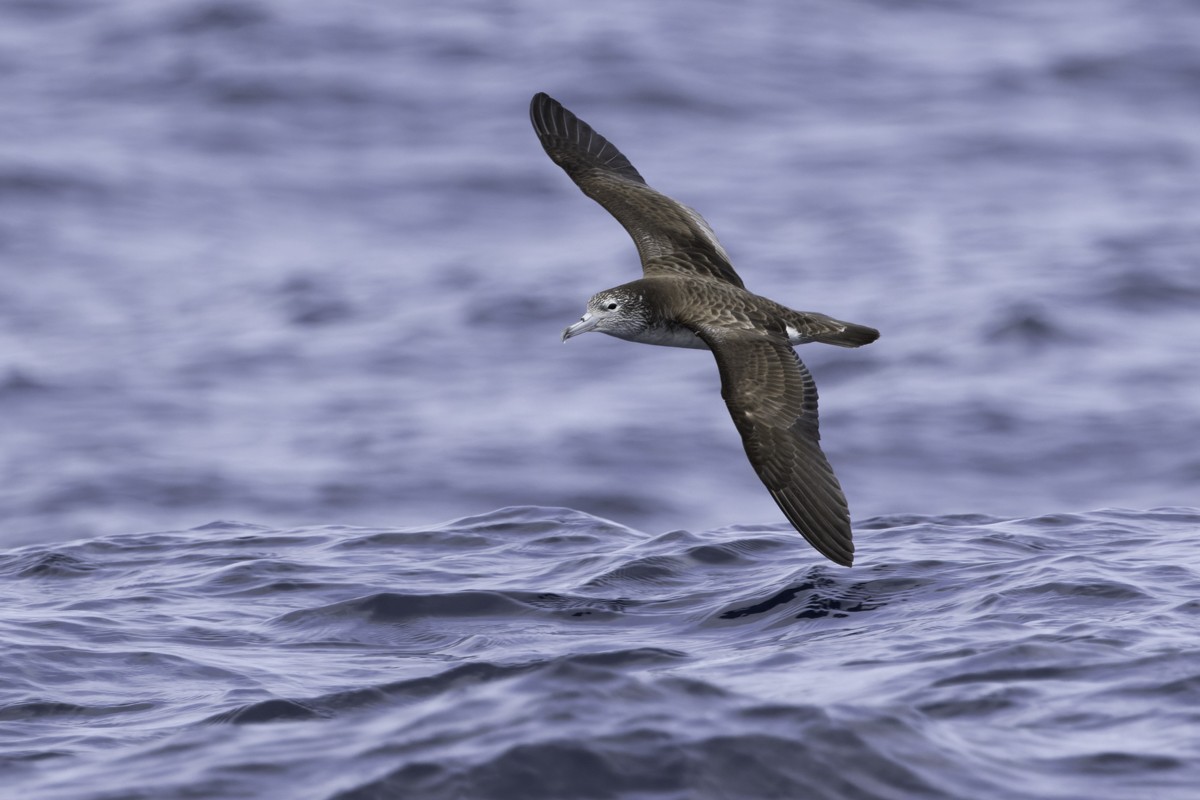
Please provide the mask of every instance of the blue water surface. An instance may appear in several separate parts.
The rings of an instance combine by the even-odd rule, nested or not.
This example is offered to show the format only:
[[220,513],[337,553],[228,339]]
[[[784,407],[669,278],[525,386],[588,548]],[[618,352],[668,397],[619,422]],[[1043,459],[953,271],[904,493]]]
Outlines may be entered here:
[[878,517],[860,525],[861,547],[872,554],[851,570],[820,562],[785,525],[649,535],[575,510],[523,507],[421,528],[393,529],[328,526],[286,530],[219,522],[189,531],[127,535],[15,550],[0,558],[6,671],[0,682],[0,778],[15,798],[795,798],[1185,798],[1200,781],[1200,600],[1195,553],[1200,510],[1111,511],[1010,520],[975,515]]

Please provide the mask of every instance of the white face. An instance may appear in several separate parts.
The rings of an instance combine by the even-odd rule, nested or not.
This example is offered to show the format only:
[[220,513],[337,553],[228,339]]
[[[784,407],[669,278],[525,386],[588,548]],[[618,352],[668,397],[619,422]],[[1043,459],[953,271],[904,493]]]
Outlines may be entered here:
[[597,295],[590,300],[588,306],[589,313],[601,316],[619,312],[622,305],[618,299],[612,296],[606,295]]
[[579,321],[564,331],[564,340],[589,331],[598,331],[619,335],[618,331],[628,328],[637,323],[626,314],[626,300],[611,293],[602,293],[592,297],[589,301],[587,311]]
[[[577,322],[566,329],[563,334],[563,341],[573,337],[593,330],[604,331],[606,319],[619,308],[619,304],[614,301],[608,303],[594,296],[589,302],[587,310]],[[608,305],[614,305],[618,307],[609,311]]]

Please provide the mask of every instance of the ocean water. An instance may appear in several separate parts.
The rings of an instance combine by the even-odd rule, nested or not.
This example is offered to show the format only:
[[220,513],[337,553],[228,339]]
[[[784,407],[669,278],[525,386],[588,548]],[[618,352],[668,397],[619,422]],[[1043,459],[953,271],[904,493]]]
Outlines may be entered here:
[[[14,0],[0,4],[0,651],[0,793],[27,798],[238,797],[1189,797],[1196,780],[1200,459],[1200,7],[1186,0],[840,2],[616,2],[584,7],[538,0],[329,4],[308,0]],[[880,341],[859,350],[801,347],[821,391],[823,441],[854,514],[859,561],[848,571],[823,562],[783,521],[745,459],[709,354],[590,337],[559,343],[591,294],[638,275],[629,237],[544,156],[527,121],[527,103],[546,90],[615,142],[653,185],[704,213],[753,292],[880,329]]]
[[1200,572],[1194,555],[1200,510],[1109,511],[1008,520],[977,515],[876,517],[858,526],[867,558],[850,570],[818,562],[783,525],[647,534],[570,509],[515,507],[435,526],[399,529],[322,526],[287,530],[220,522],[181,532],[124,535],[16,550],[0,558],[5,670],[0,680],[0,774],[9,796],[27,798],[820,798],[1185,798],[1200,784]]

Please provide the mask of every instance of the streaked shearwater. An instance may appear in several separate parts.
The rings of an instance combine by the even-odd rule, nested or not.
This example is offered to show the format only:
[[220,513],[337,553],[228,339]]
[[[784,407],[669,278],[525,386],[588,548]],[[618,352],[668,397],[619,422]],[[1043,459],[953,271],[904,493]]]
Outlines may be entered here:
[[819,552],[840,565],[852,565],[854,549],[848,507],[842,488],[819,444],[817,392],[813,378],[792,347],[810,341],[855,348],[877,340],[879,331],[817,313],[796,311],[747,291],[711,228],[698,213],[651,188],[625,156],[607,140],[546,93],[534,95],[530,109],[531,121],[547,154],[590,197],[612,214],[634,239],[642,264],[643,278],[594,294],[580,320],[563,331],[563,341],[590,330],[639,343],[712,350],[720,373],[723,398],[741,436],[750,462],[788,520]]

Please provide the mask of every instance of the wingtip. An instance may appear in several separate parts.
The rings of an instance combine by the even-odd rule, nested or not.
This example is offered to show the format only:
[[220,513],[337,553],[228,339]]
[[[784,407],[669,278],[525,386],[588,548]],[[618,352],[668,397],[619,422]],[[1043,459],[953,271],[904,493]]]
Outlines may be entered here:
[[539,117],[544,118],[547,113],[552,113],[557,109],[563,108],[559,102],[548,94],[544,92],[538,92],[531,97],[530,106],[530,116],[536,123],[539,119]]
[[[848,511],[842,498],[840,511],[829,513],[814,512],[814,508],[808,507],[802,502],[796,502],[796,498],[767,487],[790,524],[817,551],[832,562],[848,567],[853,565],[855,549]],[[841,498],[841,489],[837,486],[837,496]],[[836,482],[835,477],[829,472],[830,477]]]
[[812,536],[797,528],[811,546],[831,562],[848,568],[853,566],[855,553],[853,543],[848,541],[844,546],[841,542],[830,542],[818,537]]
[[531,98],[529,112],[531,121],[535,130],[544,143],[546,135],[554,135],[561,134],[571,121],[571,113],[559,102],[545,92],[538,92]]
[[545,92],[539,92],[534,94],[530,102],[529,111],[530,119],[536,129],[540,130],[540,118],[547,103],[551,98]]
[[852,567],[854,562],[854,545],[852,541],[836,541],[832,542],[806,535],[806,540],[819,552],[829,560],[841,566]]
[[642,184],[646,182],[625,156],[603,136],[558,101],[544,92],[537,92],[530,101],[530,118],[534,129],[544,148],[551,158],[571,175],[578,185],[581,171],[596,169]]
[[827,554],[827,557],[836,564],[849,568],[853,566],[854,560],[854,555],[852,554],[842,557],[837,557]]

